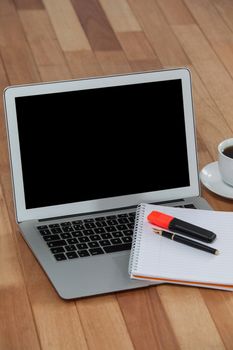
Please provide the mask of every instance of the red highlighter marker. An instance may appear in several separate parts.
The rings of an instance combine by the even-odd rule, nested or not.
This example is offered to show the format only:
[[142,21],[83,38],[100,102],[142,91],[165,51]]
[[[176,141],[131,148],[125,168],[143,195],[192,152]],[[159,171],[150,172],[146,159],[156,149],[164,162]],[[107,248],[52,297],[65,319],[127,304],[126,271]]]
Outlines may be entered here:
[[155,225],[181,234],[202,241],[210,243],[211,242],[216,238],[216,234],[214,232],[210,231],[198,226],[194,225],[171,216],[158,211],[152,211],[148,216],[147,218],[150,223]]

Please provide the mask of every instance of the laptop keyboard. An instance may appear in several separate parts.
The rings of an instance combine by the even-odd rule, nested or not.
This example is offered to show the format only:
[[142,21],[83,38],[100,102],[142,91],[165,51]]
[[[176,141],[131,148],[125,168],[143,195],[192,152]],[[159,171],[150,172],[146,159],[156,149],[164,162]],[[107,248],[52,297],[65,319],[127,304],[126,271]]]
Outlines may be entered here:
[[[56,260],[61,261],[86,257],[109,253],[117,252],[131,249],[132,238],[135,218],[135,212],[91,218],[81,220],[67,221],[60,223],[56,223],[38,226],[37,229]],[[195,208],[192,204],[188,204],[183,207]]]
[[131,213],[127,213],[102,217],[92,218],[81,220],[69,221],[40,226],[37,226],[37,228],[50,249],[56,260],[59,261],[97,255],[101,254],[117,252],[131,249],[132,238],[135,218],[135,212]]

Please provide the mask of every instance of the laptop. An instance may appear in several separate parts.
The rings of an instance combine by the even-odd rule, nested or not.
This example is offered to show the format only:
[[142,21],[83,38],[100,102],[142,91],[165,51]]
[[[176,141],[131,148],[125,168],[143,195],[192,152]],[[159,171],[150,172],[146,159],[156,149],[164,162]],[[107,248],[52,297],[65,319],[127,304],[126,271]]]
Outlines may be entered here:
[[134,225],[136,206],[142,202],[210,209],[208,203],[200,196],[190,72],[185,68],[67,81],[14,86],[5,89],[4,95],[6,122],[7,126],[16,218],[21,233],[58,293],[63,299],[68,299],[148,286],[148,282],[131,281],[128,274],[128,263]]

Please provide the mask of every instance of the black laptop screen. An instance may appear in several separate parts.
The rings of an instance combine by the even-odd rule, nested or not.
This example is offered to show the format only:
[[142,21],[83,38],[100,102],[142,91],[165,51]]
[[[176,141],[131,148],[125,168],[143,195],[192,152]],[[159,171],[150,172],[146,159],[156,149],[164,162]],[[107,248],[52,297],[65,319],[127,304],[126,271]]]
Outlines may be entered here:
[[16,98],[16,105],[26,205],[26,209],[132,194],[189,186],[189,178],[182,92],[181,79],[168,81],[147,83],[123,86],[22,97]]

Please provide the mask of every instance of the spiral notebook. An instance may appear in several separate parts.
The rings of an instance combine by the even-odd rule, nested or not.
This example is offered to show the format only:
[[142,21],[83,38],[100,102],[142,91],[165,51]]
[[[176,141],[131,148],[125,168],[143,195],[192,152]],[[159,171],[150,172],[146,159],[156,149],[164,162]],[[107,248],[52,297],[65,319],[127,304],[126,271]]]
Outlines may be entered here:
[[[227,290],[233,290],[233,213],[216,211],[168,207],[146,204],[141,204],[137,209],[134,233],[131,253],[129,263],[129,274],[132,279],[145,280],[150,280],[151,282],[180,284]],[[210,230],[216,233],[217,237],[215,241],[209,245],[219,250],[220,254],[218,256],[201,251],[168,239],[154,233],[151,224],[147,222],[147,216],[152,210],[157,210]]]

